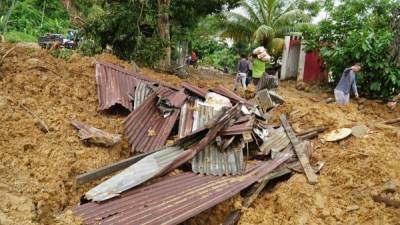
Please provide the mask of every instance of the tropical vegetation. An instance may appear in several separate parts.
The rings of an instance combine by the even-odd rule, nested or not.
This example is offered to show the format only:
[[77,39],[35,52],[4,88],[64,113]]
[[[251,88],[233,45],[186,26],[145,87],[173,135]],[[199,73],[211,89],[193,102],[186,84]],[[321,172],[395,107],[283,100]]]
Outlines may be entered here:
[[[344,69],[356,62],[360,62],[364,64],[362,72],[356,77],[361,91],[365,95],[376,97],[389,97],[400,92],[400,65],[393,57],[394,40],[399,38],[399,32],[393,32],[393,28],[396,24],[390,22],[396,20],[394,13],[399,10],[400,4],[398,1],[388,0],[342,0],[336,7],[332,7],[329,12],[329,18],[320,22],[318,29],[310,33],[307,38],[310,49],[319,50],[326,63],[335,76],[336,82]],[[397,18],[397,27],[399,22]]]

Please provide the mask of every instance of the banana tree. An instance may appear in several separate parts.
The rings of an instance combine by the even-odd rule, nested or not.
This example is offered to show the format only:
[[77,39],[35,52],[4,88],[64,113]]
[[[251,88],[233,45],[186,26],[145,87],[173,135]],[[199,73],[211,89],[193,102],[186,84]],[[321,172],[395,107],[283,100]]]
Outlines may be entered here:
[[242,0],[237,10],[226,12],[222,21],[222,36],[231,38],[236,42],[256,43],[265,46],[272,55],[276,56],[280,55],[283,49],[283,39],[286,34],[298,31],[304,26],[309,26],[311,17],[304,12],[304,11],[297,8],[295,3],[285,4],[286,1],[280,0]]

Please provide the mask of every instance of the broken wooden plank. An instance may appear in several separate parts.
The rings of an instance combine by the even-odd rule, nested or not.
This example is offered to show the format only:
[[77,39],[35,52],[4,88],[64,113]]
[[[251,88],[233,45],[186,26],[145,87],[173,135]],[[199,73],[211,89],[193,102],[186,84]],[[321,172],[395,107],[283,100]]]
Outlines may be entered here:
[[381,196],[379,195],[373,195],[372,197],[375,202],[383,203],[387,206],[391,207],[400,208],[400,201],[392,199],[391,199],[388,197]]
[[112,134],[96,128],[89,125],[85,123],[78,121],[71,121],[71,125],[77,129],[79,130],[78,135],[82,141],[83,141],[87,144],[92,144],[106,147],[110,147],[114,145],[120,141],[121,139],[121,135],[116,134]]
[[308,158],[305,153],[305,150],[306,146],[302,143],[299,140],[296,136],[285,115],[281,114],[283,115],[280,115],[280,120],[291,142],[300,161],[304,170],[309,183],[312,184],[316,184],[317,182],[317,176],[311,166]]
[[328,128],[326,127],[315,127],[317,128],[312,128],[295,134],[298,136],[302,136],[306,135],[310,133],[316,133],[314,132],[320,133],[326,130]]
[[319,134],[319,132],[317,131],[315,131],[304,135],[300,135],[297,137],[301,140],[306,140],[314,138],[318,136]]
[[400,118],[395,118],[397,119],[388,120],[383,122],[384,124],[389,125],[397,123],[400,123]]
[[[282,168],[279,168],[270,173],[253,185],[249,192],[250,194],[246,195],[248,196],[242,200],[242,205],[245,209],[246,208],[250,207],[251,205],[255,200],[268,183],[270,181],[279,177],[289,174],[293,172],[292,170],[288,168],[290,166],[286,166]],[[226,216],[224,220],[223,225],[233,225],[237,224],[241,216],[241,209],[237,209],[232,211]],[[289,164],[293,167],[301,167],[300,163],[298,161],[296,162]]]

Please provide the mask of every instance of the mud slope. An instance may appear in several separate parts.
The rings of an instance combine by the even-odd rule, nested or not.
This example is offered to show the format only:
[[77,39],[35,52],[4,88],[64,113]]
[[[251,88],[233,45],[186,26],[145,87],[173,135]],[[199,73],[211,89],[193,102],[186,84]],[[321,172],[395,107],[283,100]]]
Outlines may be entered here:
[[400,127],[382,126],[377,123],[383,120],[400,117],[400,111],[390,112],[384,105],[369,101],[361,105],[354,103],[344,107],[338,107],[333,104],[315,102],[328,96],[317,91],[312,93],[300,92],[294,88],[294,83],[286,83],[281,89],[282,94],[289,103],[274,110],[274,118],[276,119],[279,112],[286,112],[295,129],[301,130],[317,126],[327,126],[331,129],[345,127],[351,127],[358,124],[366,124],[372,131],[367,137],[360,139],[352,137],[338,143],[329,143],[323,144],[317,139],[313,141],[315,148],[314,161],[323,159],[326,163],[319,177],[319,183],[313,186],[307,184],[305,176],[300,174],[292,176],[288,181],[279,183],[271,190],[264,191],[253,207],[246,210],[240,222],[241,225],[256,224],[276,225],[283,224],[375,224],[385,224],[389,225],[400,224],[400,209],[389,208],[372,200],[371,195],[381,191],[383,185],[389,180],[393,180],[400,185]]
[[[73,119],[83,121],[109,132],[122,134],[122,116],[97,113],[97,103],[94,61],[98,59],[117,64],[129,69],[129,64],[109,55],[100,55],[92,58],[75,55],[69,60],[56,59],[43,50],[18,47],[6,59],[4,64],[0,69],[0,189],[0,224],[79,224],[78,220],[69,214],[68,210],[78,203],[81,195],[96,183],[92,183],[77,188],[73,183],[73,177],[86,171],[112,163],[128,156],[129,148],[125,141],[111,148],[103,148],[82,145],[73,129],[68,122]],[[316,102],[327,96],[318,91],[310,93],[296,91],[293,82],[282,84],[280,91],[289,103],[274,110],[273,117],[276,122],[280,112],[287,113],[295,128],[299,130],[325,124],[331,128],[346,127],[361,123],[368,125],[373,132],[365,139],[357,139],[352,137],[340,143],[323,144],[318,140],[313,141],[316,148],[313,160],[326,160],[326,165],[320,176],[320,182],[314,186],[307,185],[303,175],[296,175],[268,190],[264,191],[253,207],[247,210],[239,223],[243,224],[397,224],[400,220],[399,211],[371,201],[370,194],[378,191],[387,180],[394,179],[400,185],[399,149],[400,141],[399,127],[376,126],[376,122],[400,116],[400,111],[389,113],[385,107],[369,100],[362,106],[352,105],[340,108]],[[240,207],[240,200],[236,198],[209,210],[186,223],[189,224],[219,224],[228,210],[234,207]],[[204,88],[209,88],[221,85],[232,88],[232,78],[213,74],[202,75],[197,74],[186,80]],[[182,82],[179,78],[147,69],[143,69],[143,74],[178,86]],[[50,132],[45,134],[35,126],[35,120],[18,105],[23,105],[36,114],[50,126]],[[12,47],[4,44],[0,47]]]
[[[97,104],[95,73],[95,63],[96,59],[118,64],[128,69],[130,65],[110,55],[100,55],[93,58],[74,55],[67,61],[52,57],[46,50],[28,48],[21,45],[9,54],[0,70],[0,182],[0,224],[53,224],[58,221],[59,214],[71,208],[78,203],[81,195],[94,185],[93,183],[78,187],[73,184],[73,178],[79,174],[111,163],[127,157],[129,152],[127,142],[121,143],[111,148],[103,148],[83,145],[78,138],[74,129],[68,124],[72,120],[80,120],[109,132],[123,134],[122,123],[124,118],[120,116],[101,114],[97,112]],[[182,80],[177,77],[144,69],[144,73],[149,76],[178,86]],[[23,105],[47,123],[51,131],[45,135],[35,124],[35,119],[18,105]],[[203,87],[211,87],[224,83],[223,81],[204,79],[194,77],[188,80]],[[77,224],[76,220],[63,216],[60,223]],[[10,49],[12,45],[2,43],[1,48]]]

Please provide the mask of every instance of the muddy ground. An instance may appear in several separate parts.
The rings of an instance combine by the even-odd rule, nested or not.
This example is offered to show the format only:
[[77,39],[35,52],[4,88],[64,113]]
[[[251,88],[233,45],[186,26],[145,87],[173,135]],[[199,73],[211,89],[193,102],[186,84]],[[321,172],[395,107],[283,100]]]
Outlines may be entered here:
[[[68,60],[54,58],[44,50],[19,46],[8,56],[0,70],[0,197],[0,224],[78,224],[79,220],[70,216],[68,210],[77,204],[81,195],[99,181],[77,187],[73,182],[73,178],[77,175],[128,157],[129,147],[125,141],[111,148],[101,148],[82,144],[70,124],[69,120],[80,120],[109,132],[123,134],[122,126],[123,116],[97,113],[97,103],[94,61],[98,59],[117,64],[129,69],[130,65],[110,55],[103,54],[93,58],[74,55]],[[384,120],[400,117],[400,109],[391,112],[382,104],[371,101],[367,101],[362,104],[353,103],[344,107],[318,102],[330,96],[317,88],[309,88],[308,92],[295,90],[295,82],[283,82],[279,91],[288,100],[286,104],[273,110],[273,119],[277,122],[277,116],[281,113],[287,114],[295,129],[300,130],[322,125],[330,129],[365,124],[372,130],[367,137],[360,139],[352,137],[338,143],[321,143],[318,137],[313,142],[315,149],[312,161],[324,160],[326,163],[319,177],[319,184],[312,186],[307,184],[304,174],[297,174],[265,189],[251,208],[245,209],[239,224],[400,224],[400,211],[373,201],[370,195],[380,191],[387,181],[392,180],[400,184],[400,127],[379,124]],[[207,211],[186,223],[191,224],[219,224],[226,212],[233,208],[240,208],[240,201],[236,198]],[[229,76],[196,74],[187,80],[203,88],[221,85],[232,87],[232,81]],[[177,85],[181,82],[179,78],[147,69],[143,69],[143,74]],[[35,120],[21,105],[25,107],[42,119],[50,128],[50,133],[43,133],[35,124]],[[9,44],[2,44],[0,47],[11,48]]]

